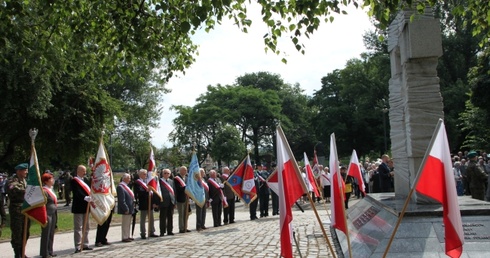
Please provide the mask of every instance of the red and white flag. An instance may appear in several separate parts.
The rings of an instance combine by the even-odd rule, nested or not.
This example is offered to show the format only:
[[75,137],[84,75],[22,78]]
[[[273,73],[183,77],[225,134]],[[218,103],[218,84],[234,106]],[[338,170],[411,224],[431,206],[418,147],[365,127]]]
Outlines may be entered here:
[[154,148],[150,147],[150,152],[148,168],[148,172],[153,172],[156,166],[156,165],[153,149]]
[[304,151],[304,160],[306,176],[306,183],[308,187],[308,191],[309,190],[315,193],[315,196],[320,196],[320,194],[318,190],[318,188],[315,181],[315,177],[313,173],[312,168],[307,157],[306,153]]
[[113,179],[112,171],[108,161],[105,148],[102,139],[101,139],[95,162],[95,168],[92,174],[91,197],[93,200],[92,205],[90,210],[93,218],[96,220],[99,225],[101,225],[106,221],[110,214],[115,204],[115,200],[114,196],[115,190]]
[[280,126],[277,126],[277,167],[279,195],[280,225],[281,256],[287,258],[293,257],[292,244],[293,240],[292,227],[291,223],[293,218],[291,209],[293,204],[307,191],[296,161],[293,155],[286,138]]
[[159,197],[162,202],[163,200],[160,186],[160,182],[157,176],[155,175],[154,170],[156,168],[156,164],[154,156],[153,148],[151,146],[150,148],[150,152],[148,170],[148,181],[147,185],[152,191],[154,193]]
[[329,164],[331,176],[331,226],[343,232],[347,235],[347,224],[344,204],[345,194],[344,195],[345,184],[341,177],[339,167],[337,152],[336,142],[334,133],[332,133],[330,137],[330,151]]
[[416,184],[416,191],[441,203],[443,207],[443,218],[445,233],[445,246],[446,254],[451,257],[460,257],[462,253],[464,241],[464,236],[461,217],[457,195],[454,176],[452,168],[452,164],[445,126],[441,118],[438,125],[437,133],[432,141],[428,155],[421,167],[419,178]]
[[365,194],[365,186],[360,168],[357,154],[355,150],[353,150],[349,166],[347,175],[350,176],[351,176],[357,179],[358,186],[362,193]]

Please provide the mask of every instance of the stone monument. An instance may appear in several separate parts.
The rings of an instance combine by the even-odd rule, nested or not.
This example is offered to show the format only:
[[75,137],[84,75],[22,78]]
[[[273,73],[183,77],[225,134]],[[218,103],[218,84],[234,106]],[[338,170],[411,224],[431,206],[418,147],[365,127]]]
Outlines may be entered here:
[[[438,59],[442,54],[442,42],[439,21],[433,17],[431,9],[427,8],[423,14],[415,14],[411,11],[400,12],[389,28],[388,48],[390,52],[391,68],[391,78],[389,82],[390,96],[389,100],[390,106],[389,114],[391,129],[392,154],[395,164],[395,193],[370,194],[349,209],[347,223],[353,257],[381,257],[387,248],[392,233],[398,220],[405,201],[413,185],[438,121],[443,115],[443,104],[436,70]],[[388,257],[444,257],[445,249],[444,228],[441,205],[432,203],[429,199],[414,194],[389,250]],[[490,241],[490,222],[487,217],[490,213],[490,203],[472,199],[466,196],[458,197],[462,216],[465,244],[463,248],[463,257],[490,257],[488,245]],[[333,229],[332,236],[337,237],[338,257],[349,256],[347,240],[344,234]]]
[[395,165],[395,192],[397,197],[406,198],[408,194],[418,171],[439,118],[443,118],[443,105],[437,73],[438,58],[442,55],[442,42],[439,21],[433,17],[431,9],[427,8],[424,14],[416,14],[411,22],[410,18],[414,15],[412,11],[400,12],[389,27],[388,48],[390,53],[391,69],[391,77],[389,83],[389,101],[390,105],[389,116],[391,129],[390,134],[392,145],[391,150]]

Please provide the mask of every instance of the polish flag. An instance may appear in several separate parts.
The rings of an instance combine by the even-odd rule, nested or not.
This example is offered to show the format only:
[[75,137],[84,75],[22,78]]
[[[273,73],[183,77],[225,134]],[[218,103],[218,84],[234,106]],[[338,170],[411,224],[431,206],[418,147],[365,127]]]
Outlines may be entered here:
[[347,175],[350,176],[351,176],[357,179],[358,185],[361,191],[365,194],[365,186],[360,168],[357,154],[355,150],[353,150],[349,166]]
[[343,232],[347,235],[347,224],[344,203],[344,192],[345,184],[341,177],[339,167],[335,137],[333,132],[330,137],[330,148],[329,167],[331,175],[332,182],[331,189],[331,225],[335,228]]
[[445,231],[445,246],[446,254],[451,257],[460,257],[462,253],[464,241],[464,236],[462,222],[456,190],[455,182],[446,131],[442,118],[439,121],[437,132],[430,147],[430,151],[423,164],[416,187],[416,191],[441,203],[443,207],[443,219]]
[[315,193],[315,196],[320,196],[320,194],[317,187],[311,166],[307,157],[306,153],[304,151],[304,159],[306,174],[306,179],[308,187],[308,189]]
[[148,172],[153,172],[154,168],[155,170],[156,165],[153,149],[154,148],[150,147],[150,152],[148,168]]
[[154,148],[150,147],[150,152],[148,170],[148,186],[152,191],[154,193],[159,197],[162,202],[163,200],[160,186],[160,182],[157,176],[153,173],[156,166],[153,149]]
[[287,258],[292,258],[293,256],[292,246],[293,240],[292,227],[291,223],[293,218],[291,209],[293,205],[306,191],[306,187],[298,167],[286,138],[280,126],[277,126],[277,166],[279,198],[280,222],[281,256]]

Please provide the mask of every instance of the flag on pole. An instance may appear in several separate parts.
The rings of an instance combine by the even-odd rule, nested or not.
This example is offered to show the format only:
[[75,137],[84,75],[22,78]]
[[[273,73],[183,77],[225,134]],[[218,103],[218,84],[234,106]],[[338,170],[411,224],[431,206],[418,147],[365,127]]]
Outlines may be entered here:
[[287,258],[293,257],[292,245],[293,239],[291,222],[293,218],[291,207],[307,190],[295,159],[290,148],[286,138],[280,126],[278,126],[276,135],[277,139],[277,166],[279,198],[280,222],[281,256]]
[[428,155],[421,167],[419,178],[416,184],[416,191],[441,203],[443,207],[443,218],[445,234],[445,250],[447,255],[451,257],[460,257],[462,253],[464,241],[464,236],[461,217],[457,195],[455,181],[452,167],[452,163],[446,131],[443,121],[440,119],[435,137],[432,141]]
[[278,195],[279,195],[278,175],[277,168],[270,174],[266,181],[269,188],[273,191]]
[[154,156],[153,148],[151,146],[150,148],[150,152],[148,170],[148,179],[147,177],[148,182],[147,185],[152,191],[155,194],[159,197],[162,202],[163,200],[160,186],[160,182],[159,177],[155,175],[154,171],[156,167],[156,164]]
[[306,152],[304,152],[304,158],[306,177],[306,182],[308,186],[309,190],[310,190],[315,193],[315,196],[320,196],[317,185],[315,181],[315,177],[312,170],[311,166],[307,157]]
[[153,149],[150,145],[150,152],[148,168],[148,172],[153,172],[156,166],[156,165]]
[[253,167],[252,167],[249,155],[248,153],[244,159],[237,167],[230,177],[225,181],[225,184],[228,184],[236,195],[247,205],[251,202],[257,198],[257,190],[255,186],[254,175]]
[[329,164],[332,182],[331,189],[331,226],[343,232],[347,235],[347,226],[345,210],[344,203],[344,192],[345,184],[341,177],[339,167],[336,144],[335,135],[333,132],[330,137],[330,151]]
[[33,134],[37,134],[37,130],[31,130],[30,132],[32,141],[31,142],[31,155],[29,164],[27,181],[26,190],[24,196],[24,201],[22,207],[22,213],[40,224],[44,227],[46,226],[47,220],[46,202],[47,200],[44,192],[42,186],[36,150],[35,147]]
[[317,178],[321,175],[321,171],[320,171],[317,155],[317,153],[315,149],[314,152],[313,167],[312,169],[313,173]]
[[199,164],[196,153],[193,152],[190,164],[189,166],[187,182],[185,189],[185,193],[201,208],[205,205],[205,194],[203,185],[201,183],[201,178]]
[[353,150],[349,166],[347,175],[356,178],[358,183],[358,186],[362,193],[365,195],[365,186],[360,168],[357,154],[355,150]]
[[95,162],[95,168],[92,174],[91,195],[92,200],[90,209],[92,216],[97,222],[100,226],[106,221],[110,214],[115,204],[115,197],[114,199],[115,189],[113,178],[112,171],[107,158],[106,150],[103,143],[103,139],[101,138]]

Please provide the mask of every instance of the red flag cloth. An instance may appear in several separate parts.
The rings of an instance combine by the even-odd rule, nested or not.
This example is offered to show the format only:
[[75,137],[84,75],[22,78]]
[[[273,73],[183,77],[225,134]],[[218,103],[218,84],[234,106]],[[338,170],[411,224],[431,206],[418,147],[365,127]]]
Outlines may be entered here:
[[359,188],[364,195],[365,193],[365,186],[360,168],[357,154],[355,150],[353,150],[349,166],[347,175],[356,178],[358,183]]
[[293,156],[288,143],[280,126],[277,126],[277,163],[279,196],[280,222],[281,256],[287,258],[293,257],[292,244],[293,239],[291,222],[293,218],[291,209],[293,204],[306,192],[306,187],[298,168],[296,161]]
[[156,164],[154,156],[153,148],[151,147],[150,146],[151,151],[150,152],[148,168],[148,172],[152,172],[155,168]]
[[152,191],[154,193],[159,197],[162,202],[163,200],[160,185],[160,181],[157,176],[154,176],[153,173],[147,173],[150,175],[148,179],[149,180],[147,185]]
[[114,195],[115,191],[112,172],[110,165],[108,161],[105,148],[101,138],[95,162],[95,168],[92,174],[91,193],[91,197],[92,199],[90,212],[99,225],[101,225],[106,221],[110,214],[115,204],[115,200]]
[[[257,198],[257,190],[255,186],[254,175],[253,167],[252,167],[249,155],[247,154],[243,161],[239,164],[233,173],[225,182],[225,183],[229,185],[233,191],[244,203],[248,205],[249,203]],[[227,175],[223,174],[222,176]]]
[[332,182],[331,189],[331,225],[335,228],[342,231],[347,235],[347,226],[345,210],[344,203],[344,192],[345,184],[341,177],[339,167],[335,137],[335,136],[332,132],[330,139],[330,157],[329,164]]
[[27,183],[21,212],[37,222],[44,227],[48,222],[46,207],[46,197],[42,187],[41,179],[38,162],[37,155],[33,140],[31,144],[31,154],[28,171]]
[[307,157],[306,153],[304,151],[304,159],[306,175],[307,184],[309,189],[310,190],[315,193],[315,196],[320,196],[317,185],[316,186],[315,178],[313,173],[312,168]]
[[443,219],[445,231],[445,246],[446,254],[451,257],[460,257],[463,249],[464,237],[462,222],[457,195],[456,188],[448,142],[445,127],[440,119],[440,126],[425,162],[422,167],[416,187],[417,192],[434,199],[441,203],[443,207]]

